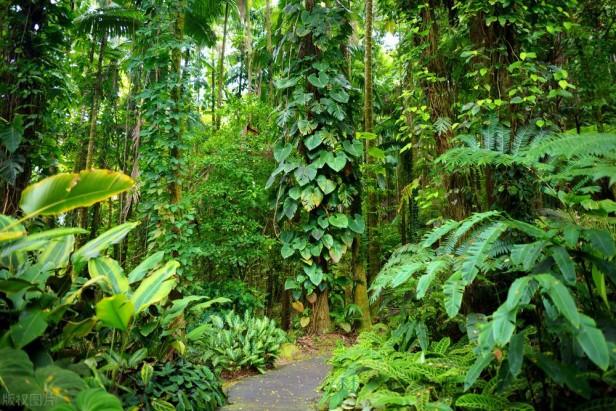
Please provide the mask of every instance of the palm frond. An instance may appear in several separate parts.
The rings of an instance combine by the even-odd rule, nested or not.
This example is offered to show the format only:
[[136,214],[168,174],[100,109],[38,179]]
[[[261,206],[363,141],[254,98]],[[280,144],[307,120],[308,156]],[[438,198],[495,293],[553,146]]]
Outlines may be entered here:
[[114,6],[110,6],[91,10],[76,18],[74,22],[77,33],[81,35],[91,35],[95,38],[110,37],[131,37],[139,27],[143,20],[143,16],[140,11]]

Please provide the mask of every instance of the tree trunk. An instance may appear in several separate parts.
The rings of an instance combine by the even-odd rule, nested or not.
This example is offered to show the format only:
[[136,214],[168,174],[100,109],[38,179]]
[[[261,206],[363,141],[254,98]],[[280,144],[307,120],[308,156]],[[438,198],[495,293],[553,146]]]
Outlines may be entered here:
[[[182,51],[179,45],[172,50],[173,68],[177,83],[172,92],[172,98],[174,102],[175,115],[174,128],[174,140],[171,147],[171,157],[173,162],[171,166],[173,177],[169,184],[169,188],[170,200],[172,204],[176,204],[180,202],[181,198],[181,147],[185,124],[182,112],[182,87],[181,83],[182,73],[182,69],[181,65],[182,59]],[[182,44],[184,35],[185,14],[183,1],[180,1],[175,23],[175,34],[178,44]]]
[[[367,256],[368,264],[368,278],[371,279],[375,277],[379,270],[379,260],[380,248],[377,237],[375,233],[378,222],[378,211],[377,196],[375,182],[376,176],[369,170],[373,162],[370,156],[366,154],[366,161],[371,182],[369,185],[367,193],[367,226],[368,252]],[[372,34],[373,12],[373,0],[365,0],[365,39],[364,46],[365,50],[364,69],[364,131],[369,132],[373,132],[373,89],[372,56]],[[374,146],[374,139],[369,139],[365,142],[367,151]]]
[[372,324],[369,300],[367,290],[367,278],[365,270],[360,258],[360,236],[356,236],[352,245],[352,264],[351,264],[353,272],[354,288],[353,296],[354,302],[361,310],[362,316],[360,320],[360,330],[364,331],[370,329]]
[[216,129],[219,129],[221,120],[220,115],[220,110],[222,106],[222,102],[224,82],[224,61],[226,44],[227,36],[227,29],[229,13],[229,6],[226,2],[225,7],[223,30],[223,35],[218,65],[217,98],[217,102],[216,109],[218,113],[216,117],[215,122]]
[[329,312],[328,293],[328,288],[323,291],[314,291],[317,295],[317,299],[312,308],[312,316],[309,329],[310,334],[318,335],[330,332],[332,328]]
[[265,19],[266,41],[266,48],[268,56],[268,83],[267,96],[266,100],[269,104],[273,101],[273,94],[274,90],[273,85],[273,51],[271,27],[271,17],[272,11],[271,4],[271,0],[266,0],[265,11]]

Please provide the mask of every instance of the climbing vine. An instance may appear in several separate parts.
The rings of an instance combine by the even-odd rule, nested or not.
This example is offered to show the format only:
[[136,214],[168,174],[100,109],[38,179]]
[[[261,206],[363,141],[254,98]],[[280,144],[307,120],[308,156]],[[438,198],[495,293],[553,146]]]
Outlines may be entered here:
[[296,53],[281,79],[274,83],[286,96],[286,104],[280,112],[278,122],[284,131],[274,150],[274,156],[278,164],[267,183],[269,188],[279,178],[276,212],[278,221],[289,221],[281,235],[282,245],[281,253],[284,258],[297,257],[301,262],[302,270],[293,278],[286,281],[285,288],[292,291],[294,299],[299,299],[304,291],[309,302],[314,304],[311,329],[317,333],[329,327],[327,291],[333,279],[330,266],[338,262],[350,247],[355,236],[364,231],[364,222],[361,214],[350,215],[348,210],[358,193],[357,184],[358,179],[356,163],[362,154],[362,143],[354,138],[350,100],[351,86],[345,75],[346,61],[345,49],[351,30],[348,11],[337,2],[317,2],[309,1],[290,1],[284,10],[286,14],[284,27],[291,52]]

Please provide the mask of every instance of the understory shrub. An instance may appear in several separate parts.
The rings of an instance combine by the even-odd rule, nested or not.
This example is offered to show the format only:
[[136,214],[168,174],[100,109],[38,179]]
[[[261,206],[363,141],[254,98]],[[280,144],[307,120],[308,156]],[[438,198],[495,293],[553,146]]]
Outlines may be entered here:
[[212,365],[217,370],[235,371],[241,369],[254,369],[262,373],[269,367],[273,365],[279,353],[280,347],[287,339],[286,334],[276,326],[275,322],[267,317],[257,318],[247,312],[241,316],[232,311],[222,316],[214,315],[205,323],[190,332],[188,338],[199,343],[198,348],[203,351],[199,355],[202,361]]

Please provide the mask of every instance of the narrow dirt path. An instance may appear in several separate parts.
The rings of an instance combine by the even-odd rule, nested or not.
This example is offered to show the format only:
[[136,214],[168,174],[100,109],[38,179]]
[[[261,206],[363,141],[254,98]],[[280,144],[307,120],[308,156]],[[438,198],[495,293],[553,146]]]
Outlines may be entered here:
[[326,363],[328,356],[323,355],[285,365],[261,375],[252,376],[241,380],[229,388],[228,393],[229,405],[223,407],[220,411],[305,411],[316,410],[315,406],[320,396],[316,389],[329,371],[329,367]]

